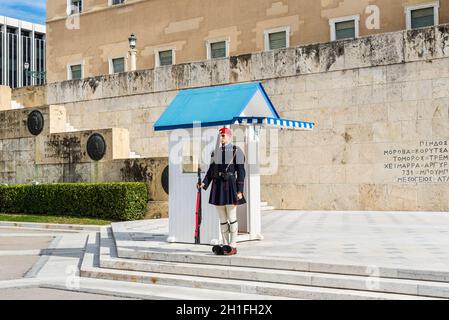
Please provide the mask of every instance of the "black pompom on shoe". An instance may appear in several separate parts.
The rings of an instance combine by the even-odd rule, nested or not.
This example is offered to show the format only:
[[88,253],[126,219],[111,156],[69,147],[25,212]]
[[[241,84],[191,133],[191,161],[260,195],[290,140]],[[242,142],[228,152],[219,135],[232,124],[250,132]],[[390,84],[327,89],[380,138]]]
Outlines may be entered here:
[[222,250],[223,250],[223,254],[225,255],[229,253],[232,249],[232,247],[228,245],[223,245]]
[[226,248],[226,251],[224,248],[224,255],[228,256],[232,255],[236,255],[237,253],[237,249],[232,247],[228,246],[230,248]]
[[212,252],[216,255],[224,255],[223,247],[219,245],[215,245],[214,247],[213,245]]

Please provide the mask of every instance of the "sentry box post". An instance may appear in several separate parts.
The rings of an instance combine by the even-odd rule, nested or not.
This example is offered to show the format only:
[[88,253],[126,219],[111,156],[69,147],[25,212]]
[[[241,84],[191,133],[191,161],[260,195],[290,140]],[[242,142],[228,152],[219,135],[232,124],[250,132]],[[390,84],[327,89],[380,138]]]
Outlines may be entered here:
[[[197,172],[200,165],[204,177],[210,162],[210,155],[217,145],[218,130],[225,126],[231,128],[235,132],[233,143],[239,146],[245,154],[246,162],[245,196],[247,203],[238,207],[239,234],[238,241],[259,240],[264,239],[261,233],[260,178],[260,133],[263,128],[274,128],[290,130],[312,130],[315,123],[281,119],[261,83],[245,83],[240,84],[183,90],[179,93],[154,125],[155,131],[172,131],[169,140],[169,233],[168,242],[187,243],[194,243],[195,216]],[[201,244],[219,244],[221,235],[218,216],[215,207],[209,204],[210,187],[202,196],[202,221],[200,233]]]

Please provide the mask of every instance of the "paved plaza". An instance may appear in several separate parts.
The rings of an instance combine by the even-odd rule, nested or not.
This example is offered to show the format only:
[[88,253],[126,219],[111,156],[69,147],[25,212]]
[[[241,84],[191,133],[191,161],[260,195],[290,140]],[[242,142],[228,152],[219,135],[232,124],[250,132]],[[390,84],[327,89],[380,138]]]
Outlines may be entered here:
[[[283,211],[273,211],[262,215],[263,240],[239,243],[239,255],[243,256],[278,257],[320,262],[340,264],[375,265],[389,267],[402,267],[424,269],[449,270],[449,214],[440,212],[379,212]],[[183,252],[198,252],[206,254],[210,253],[210,247],[184,244],[169,244],[164,241],[168,232],[168,218],[157,221],[147,221],[123,223],[114,227],[122,232],[123,247],[147,249],[161,248]],[[123,233],[128,233],[127,237]]]
[[[33,224],[15,225],[0,221],[0,299],[45,299],[219,299],[224,293],[205,287],[186,288],[176,282],[148,283],[134,280],[146,274],[154,280],[154,273],[175,273],[177,263],[193,262],[199,268],[208,266],[216,256],[211,255],[211,246],[174,243],[170,244],[165,241],[168,235],[168,219],[115,223],[108,227],[86,226],[84,230],[79,228]],[[279,272],[290,272],[285,267],[286,263],[309,264],[332,266],[373,267],[389,270],[411,270],[424,273],[423,280],[428,280],[429,275],[437,275],[438,285],[445,286],[449,279],[449,252],[446,247],[449,242],[449,214],[441,212],[351,212],[309,211],[272,211],[262,213],[262,228],[265,239],[261,241],[240,242],[238,255],[229,259],[230,266],[246,263],[253,258],[267,264],[272,269],[279,265]],[[151,268],[144,263],[155,264],[148,260],[148,255],[157,253],[166,255],[179,254],[185,259],[174,262],[164,262]],[[243,299],[275,298],[243,291],[239,293],[226,292],[228,298]],[[139,268],[147,271],[136,274],[136,259],[143,259]],[[79,277],[83,268],[90,263],[85,276]],[[171,269],[166,272],[160,267],[165,264]],[[396,298],[396,296],[375,297],[373,298]],[[217,266],[217,270],[221,268],[225,270],[227,266]],[[112,269],[114,276],[106,276]],[[422,279],[414,275],[416,281]]]

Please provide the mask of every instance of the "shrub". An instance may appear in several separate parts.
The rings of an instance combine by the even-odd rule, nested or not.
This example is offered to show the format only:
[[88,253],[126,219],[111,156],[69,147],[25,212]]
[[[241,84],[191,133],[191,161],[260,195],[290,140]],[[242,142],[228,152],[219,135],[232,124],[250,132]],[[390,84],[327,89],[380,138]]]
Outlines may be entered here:
[[0,212],[11,213],[62,215],[102,218],[121,221],[142,219],[145,215],[148,198],[146,183],[63,183],[61,184],[23,185],[0,186]]

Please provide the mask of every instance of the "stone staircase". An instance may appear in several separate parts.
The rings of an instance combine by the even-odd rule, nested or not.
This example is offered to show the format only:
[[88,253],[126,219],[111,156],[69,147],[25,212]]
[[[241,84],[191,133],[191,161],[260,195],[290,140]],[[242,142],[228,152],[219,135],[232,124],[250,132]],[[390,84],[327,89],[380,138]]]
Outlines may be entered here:
[[[284,258],[254,257],[239,255],[232,257],[215,256],[209,252],[209,248],[195,249],[202,246],[196,246],[183,250],[181,244],[156,245],[145,250],[137,249],[127,241],[119,225],[113,223],[112,228],[103,228],[101,232],[89,236],[80,272],[81,277],[146,284],[160,286],[161,290],[168,287],[182,288],[186,293],[186,299],[195,299],[195,290],[207,290],[228,296],[229,294],[246,295],[250,299],[396,299],[400,300],[419,299],[449,299],[449,271],[409,270],[387,267],[379,268],[377,278],[367,275],[368,266],[332,264],[302,261]],[[156,229],[153,237],[163,239],[164,235]],[[147,239],[136,234],[135,239],[151,241],[147,233]]]

